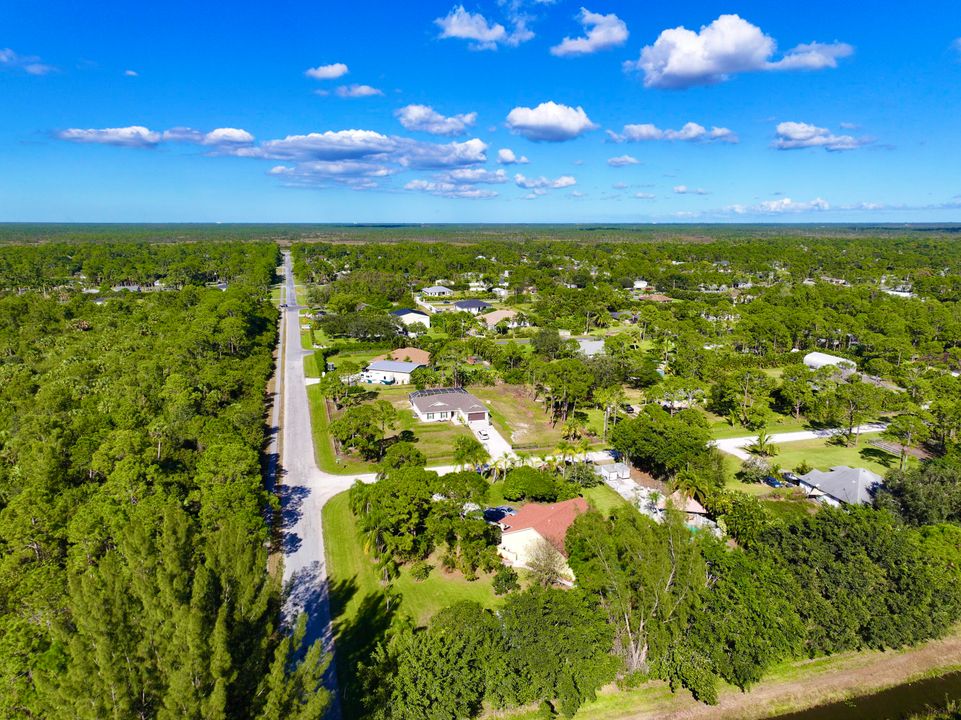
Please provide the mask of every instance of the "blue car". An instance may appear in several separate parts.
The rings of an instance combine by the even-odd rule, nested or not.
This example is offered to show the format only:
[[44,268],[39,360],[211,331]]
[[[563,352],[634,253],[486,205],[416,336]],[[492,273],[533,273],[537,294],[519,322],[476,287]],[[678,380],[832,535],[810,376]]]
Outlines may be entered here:
[[775,477],[771,476],[764,477],[764,483],[768,485],[773,488],[779,488],[784,486],[784,483],[783,483]]

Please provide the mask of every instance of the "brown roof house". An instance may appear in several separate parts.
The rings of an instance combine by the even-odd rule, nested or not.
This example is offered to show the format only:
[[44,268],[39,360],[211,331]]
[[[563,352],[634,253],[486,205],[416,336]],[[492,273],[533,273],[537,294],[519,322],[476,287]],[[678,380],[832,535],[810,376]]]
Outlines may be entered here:
[[[502,530],[502,538],[497,550],[499,554],[510,566],[527,567],[532,554],[540,542],[547,541],[565,557],[564,542],[568,530],[578,516],[588,510],[588,504],[582,497],[551,504],[530,503],[524,506],[514,515],[505,516],[498,523]],[[564,574],[569,582],[573,582],[574,575],[570,568],[565,566]]]

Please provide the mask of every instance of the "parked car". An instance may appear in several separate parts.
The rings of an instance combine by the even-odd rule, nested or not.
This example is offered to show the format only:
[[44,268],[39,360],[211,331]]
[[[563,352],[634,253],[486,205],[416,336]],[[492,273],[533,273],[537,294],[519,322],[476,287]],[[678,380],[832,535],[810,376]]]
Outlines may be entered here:
[[489,434],[487,430],[479,430],[477,434],[480,439],[485,441],[489,439]]
[[763,482],[773,488],[779,488],[784,486],[784,484],[774,476],[766,476]]
[[783,470],[781,472],[782,477],[787,483],[796,485],[800,483],[800,477],[796,474],[792,472]]

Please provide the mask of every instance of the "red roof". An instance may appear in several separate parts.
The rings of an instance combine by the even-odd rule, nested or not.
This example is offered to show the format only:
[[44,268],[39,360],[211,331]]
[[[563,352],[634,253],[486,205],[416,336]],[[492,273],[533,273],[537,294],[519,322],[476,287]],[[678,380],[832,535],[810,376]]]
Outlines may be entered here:
[[588,505],[585,499],[580,497],[553,504],[544,504],[530,503],[521,507],[514,516],[506,516],[499,522],[505,534],[532,528],[542,537],[558,547],[562,549],[567,531],[577,516],[588,510]]

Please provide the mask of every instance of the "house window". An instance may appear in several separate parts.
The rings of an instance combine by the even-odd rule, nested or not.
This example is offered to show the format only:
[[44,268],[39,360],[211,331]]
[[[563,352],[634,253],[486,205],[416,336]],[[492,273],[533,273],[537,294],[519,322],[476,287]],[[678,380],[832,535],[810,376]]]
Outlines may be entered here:
[[428,421],[429,420],[433,420],[434,418],[434,413],[427,413],[426,417]]
[[440,418],[443,419],[447,419],[448,415],[448,413],[446,412],[441,412],[440,414]]

